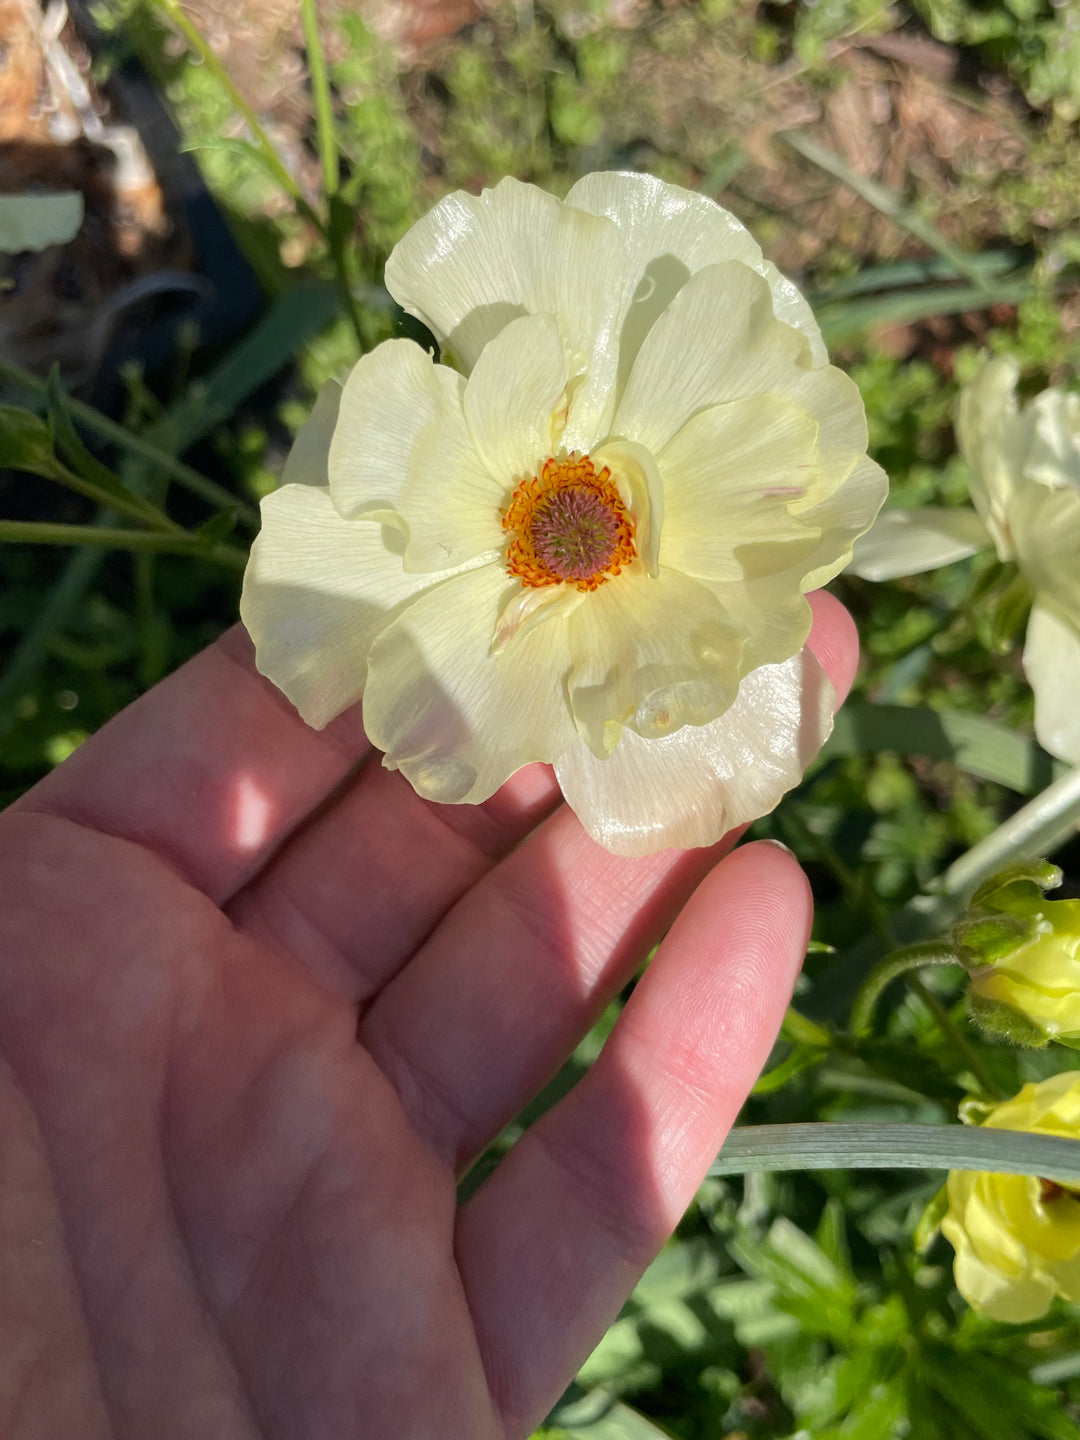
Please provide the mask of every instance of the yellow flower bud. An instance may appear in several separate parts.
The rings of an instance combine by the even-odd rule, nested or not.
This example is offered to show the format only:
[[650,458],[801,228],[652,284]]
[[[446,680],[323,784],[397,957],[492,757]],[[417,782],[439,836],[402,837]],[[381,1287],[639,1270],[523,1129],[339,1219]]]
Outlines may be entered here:
[[[956,1251],[954,1271],[957,1286],[971,1307],[993,1319],[1019,1324],[1043,1316],[1056,1295],[1068,1300],[1080,1300],[1080,1196],[1054,1182],[1037,1177],[953,1170],[947,1180],[948,1210],[941,1229]],[[984,1127],[1033,1132],[1080,1140],[1080,1071],[1066,1071],[1041,1082],[1027,1084],[1014,1098],[995,1107],[982,1121]]]
[[1007,1006],[1032,1024],[1048,1038],[1060,1040],[1080,1040],[1080,900],[1044,901],[1032,927],[1034,934],[995,961],[971,973],[971,989],[978,1002],[988,1002]]

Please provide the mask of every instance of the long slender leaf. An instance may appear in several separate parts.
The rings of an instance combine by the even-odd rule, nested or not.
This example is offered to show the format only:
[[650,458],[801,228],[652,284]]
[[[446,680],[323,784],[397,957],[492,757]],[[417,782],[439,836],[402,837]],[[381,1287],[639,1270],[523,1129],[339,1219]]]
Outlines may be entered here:
[[857,299],[822,304],[815,314],[823,334],[829,344],[857,336],[876,326],[910,324],[935,316],[982,310],[997,304],[1017,305],[1041,292],[1028,278],[1002,280],[996,284],[936,286],[899,291]]
[[[136,456],[150,467],[167,475],[179,484],[211,505],[236,509],[240,521],[255,529],[258,524],[258,512],[228,490],[202,475],[147,439],[145,435],[134,433],[85,403],[66,394],[64,402],[74,422],[124,451]],[[47,383],[12,361],[0,357],[0,377],[31,396],[44,397]]]
[[920,240],[944,259],[982,291],[985,279],[979,268],[971,265],[968,257],[941,234],[928,218],[905,203],[898,195],[880,183],[855,171],[847,161],[802,132],[784,131],[776,135],[805,158],[847,186],[882,214]]
[[[808,293],[808,297],[815,308],[853,297],[916,286],[925,287],[927,283],[954,280],[959,276],[953,263],[938,256],[863,267],[851,275]],[[1012,249],[982,252],[968,257],[968,268],[976,270],[983,276],[985,281],[1017,271],[1024,265],[1026,257],[1022,251]]]
[[1037,1175],[1073,1186],[1080,1184],[1080,1141],[1046,1135],[957,1125],[812,1123],[735,1127],[708,1174],[718,1176],[760,1171],[815,1169],[875,1168],[961,1169]]
[[1034,741],[986,717],[960,712],[935,711],[928,707],[884,705],[854,701],[838,713],[833,733],[823,753],[831,755],[872,754],[885,750],[907,755],[920,755],[936,761],[950,760],[968,773],[999,783],[1027,795],[1045,788],[1064,767],[1053,762]]
[[315,0],[301,0],[302,23],[315,105],[317,134],[325,194],[328,201],[338,192],[340,181],[340,172],[337,142],[334,123],[332,98],[323,48],[320,40]]

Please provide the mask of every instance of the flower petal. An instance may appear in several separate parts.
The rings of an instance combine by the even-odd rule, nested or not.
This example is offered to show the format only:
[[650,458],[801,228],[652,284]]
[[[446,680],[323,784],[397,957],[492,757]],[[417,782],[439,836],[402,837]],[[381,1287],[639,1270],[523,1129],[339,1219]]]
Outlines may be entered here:
[[727,613],[746,636],[740,668],[743,675],[762,665],[777,664],[790,658],[801,650],[810,632],[813,612],[806,598],[804,577],[807,542],[791,541],[770,547],[763,545],[749,547],[749,553],[761,566],[761,574],[750,571],[739,580],[709,583],[709,587]]
[[880,515],[871,529],[856,542],[849,571],[867,580],[880,581],[922,573],[970,556],[993,542],[979,515],[967,509],[947,509],[936,506],[889,510]]
[[1080,552],[1080,491],[1070,485],[1052,489],[1036,482],[1025,481],[1014,491],[1009,510],[1009,516],[1015,557],[1036,592],[1046,592],[1068,615],[1080,618],[1080,566],[1076,563]]
[[806,563],[809,568],[803,579],[803,589],[808,592],[825,585],[845,568],[851,559],[854,543],[872,524],[888,494],[888,478],[882,468],[868,456],[862,455],[843,483],[824,501],[800,514],[804,522],[818,527],[822,537]]
[[634,518],[634,539],[638,554],[649,576],[656,578],[659,568],[659,557],[664,525],[664,484],[657,462],[649,451],[632,441],[615,440],[607,442],[592,452],[591,457],[597,469],[608,466],[621,496]]
[[497,566],[483,565],[425,591],[381,632],[371,651],[364,701],[364,725],[373,743],[386,752],[385,765],[402,772],[422,797],[443,803],[477,803],[489,797],[515,771],[533,760],[551,761],[577,738],[565,700],[565,678],[570,666],[565,627],[556,620],[524,627],[498,655],[491,650],[497,623],[506,601],[508,579]]
[[800,541],[809,555],[819,536],[791,509],[824,492],[817,456],[818,423],[805,410],[777,396],[763,394],[707,408],[694,415],[660,453],[659,464],[665,491],[665,521],[661,551],[662,563],[689,575],[716,580],[738,580],[744,572],[742,551],[790,540]]
[[406,537],[405,568],[417,571],[445,570],[499,549],[504,542],[498,515],[504,492],[474,452],[463,410],[465,380],[454,371],[433,363],[431,357],[412,341],[391,339],[358,361],[344,386],[329,455],[330,490],[336,507],[345,519],[364,517],[401,525]]
[[602,423],[614,386],[617,357],[617,333],[625,306],[625,249],[617,229],[609,220],[566,205],[541,190],[508,177],[478,196],[459,191],[446,197],[410,229],[389,257],[385,271],[386,287],[405,309],[422,320],[452,351],[467,373],[476,363],[483,348],[513,319],[524,314],[554,316],[565,344],[573,372],[582,376],[571,410],[568,448],[585,448],[606,425]]
[[735,827],[768,813],[796,783],[831,731],[835,695],[819,664],[807,649],[782,664],[758,668],[743,679],[733,705],[717,719],[702,727],[688,726],[666,737],[648,740],[626,729],[611,755],[600,761],[584,743],[575,744],[556,761],[555,770],[565,797],[591,836],[615,854],[636,856],[662,848],[711,845]]
[[623,725],[649,736],[663,736],[685,725],[701,725],[719,715],[735,698],[744,638],[706,587],[673,571],[662,571],[655,580],[636,565],[590,594],[567,620],[574,666],[569,683],[570,706],[582,734],[597,755],[604,755],[616,744]]
[[644,338],[615,417],[612,433],[637,441],[658,454],[691,417],[703,408],[762,393],[782,395],[807,411],[820,424],[819,449],[827,472],[840,467],[839,481],[866,447],[867,433],[862,401],[855,383],[831,366],[814,368],[808,337],[775,318],[768,282],[747,265],[733,261],[707,267],[686,282]]
[[325,487],[329,485],[328,469],[330,444],[337,422],[343,386],[331,379],[321,387],[313,409],[297,434],[282,471],[280,486],[299,483]]
[[307,723],[319,729],[360,698],[364,687],[369,649],[377,632],[431,577],[404,574],[400,557],[386,548],[381,525],[368,521],[346,521],[336,512],[326,487],[288,485],[263,498],[263,527],[254,542],[245,577],[239,613],[256,647],[256,668],[288,696]]
[[1051,754],[1072,764],[1080,763],[1080,629],[1067,621],[1059,610],[1044,597],[1037,595],[1028,624],[1023,660],[1024,671],[1035,695],[1035,732],[1040,744]]
[[992,537],[1001,560],[1013,558],[1007,512],[1016,483],[1021,473],[1025,426],[1018,423],[1018,406],[1015,392],[1019,370],[1012,358],[998,357],[985,363],[970,383],[962,389],[957,410],[956,431],[959,448],[969,466],[969,487],[973,504]]
[[474,449],[507,498],[519,479],[538,474],[543,461],[551,455],[566,415],[560,413],[568,376],[567,359],[555,321],[550,316],[527,316],[511,321],[483,350],[464,389],[464,412]]
[[707,266],[737,259],[767,280],[776,317],[806,334],[814,365],[827,364],[827,351],[809,305],[796,286],[763,257],[759,245],[736,217],[705,196],[641,173],[601,172],[585,176],[574,185],[567,196],[567,204],[596,215],[607,215],[618,227],[627,248],[627,266],[635,292],[620,334],[619,387],[623,388],[644,336],[688,278]]

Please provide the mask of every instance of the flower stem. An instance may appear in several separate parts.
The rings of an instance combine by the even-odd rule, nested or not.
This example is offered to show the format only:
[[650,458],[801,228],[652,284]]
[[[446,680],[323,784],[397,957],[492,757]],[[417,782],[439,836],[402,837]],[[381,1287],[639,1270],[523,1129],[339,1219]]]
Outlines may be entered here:
[[334,127],[332,99],[323,49],[321,44],[314,0],[301,0],[302,23],[316,113],[317,136],[322,168],[324,190],[328,201],[337,193],[340,182],[340,167]]
[[304,197],[296,180],[285,166],[274,144],[253,110],[238,90],[228,71],[199,30],[182,9],[177,0],[157,0],[158,4],[229,98],[246,123],[268,169],[305,219],[321,230],[324,228],[312,208]]
[[857,992],[851,1011],[850,1030],[856,1036],[869,1032],[877,1003],[887,986],[899,976],[927,966],[956,963],[958,958],[950,947],[936,940],[913,944],[893,951],[875,966]]
[[63,545],[90,545],[100,547],[122,548],[134,551],[197,555],[212,562],[243,570],[247,559],[244,550],[221,542],[211,546],[202,537],[184,532],[141,530],[59,523],[0,520],[0,542]]
[[908,979],[908,984],[931,1012],[941,1029],[953,1042],[967,1060],[969,1067],[987,1095],[1004,1100],[1006,1095],[994,1081],[977,1049],[950,1016],[947,1009],[918,976],[911,974]]
[[[73,418],[88,430],[92,431],[119,448],[139,457],[209,504],[222,508],[235,509],[241,522],[253,529],[258,527],[258,513],[230,492],[139,435],[110,419],[92,407],[67,395],[65,403]],[[36,396],[45,397],[47,390],[46,382],[14,362],[0,357],[0,377]]]

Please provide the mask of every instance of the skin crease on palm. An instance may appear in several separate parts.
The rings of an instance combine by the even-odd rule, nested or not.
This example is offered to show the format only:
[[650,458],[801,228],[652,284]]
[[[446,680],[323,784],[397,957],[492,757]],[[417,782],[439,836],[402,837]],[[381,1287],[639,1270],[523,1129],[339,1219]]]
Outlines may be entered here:
[[[8,1440],[345,1440],[498,1440],[529,1435],[602,1333],[692,1197],[771,1047],[803,955],[812,912],[808,887],[792,856],[768,843],[618,860],[587,839],[544,766],[527,767],[482,807],[432,807],[368,751],[355,710],[317,734],[253,668],[247,636],[234,630],[113,721],[0,819],[0,1433]],[[459,1209],[454,1181],[498,1131],[540,1089],[666,927],[672,927],[594,1067]],[[829,595],[816,595],[812,645],[842,696],[854,672],[856,641],[849,617]]]

